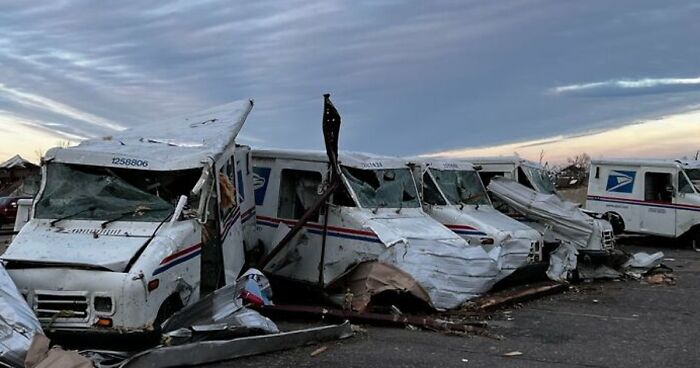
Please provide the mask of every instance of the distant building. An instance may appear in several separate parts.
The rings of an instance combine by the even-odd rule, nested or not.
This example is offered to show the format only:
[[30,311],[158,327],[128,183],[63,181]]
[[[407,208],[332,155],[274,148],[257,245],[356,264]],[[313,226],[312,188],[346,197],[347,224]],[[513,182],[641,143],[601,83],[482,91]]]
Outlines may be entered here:
[[[38,166],[24,159],[20,155],[16,155],[8,160],[0,164],[0,196],[7,196],[21,188],[26,181],[31,181],[32,183],[31,187],[34,187],[33,183],[40,177],[40,170]],[[28,190],[31,192],[35,192],[35,190]],[[31,193],[23,193],[26,194],[33,194]]]
[[587,184],[588,174],[587,170],[587,166],[579,164],[572,164],[560,170],[555,176],[555,186],[558,188],[567,188],[581,186]]

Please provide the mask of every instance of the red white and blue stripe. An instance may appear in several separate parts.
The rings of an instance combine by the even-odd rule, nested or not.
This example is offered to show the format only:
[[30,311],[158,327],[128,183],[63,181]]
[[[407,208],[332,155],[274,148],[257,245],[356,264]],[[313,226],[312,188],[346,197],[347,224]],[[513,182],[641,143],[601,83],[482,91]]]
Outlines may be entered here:
[[[331,237],[362,241],[377,243],[383,243],[374,232],[341,227],[333,226],[328,225],[327,228],[327,236]],[[287,220],[263,216],[257,216],[257,224],[263,226],[277,228],[281,222],[289,226],[294,226],[296,221]],[[323,225],[311,222],[303,225],[310,234],[323,235]]]
[[618,203],[633,205],[638,205],[652,207],[673,209],[700,212],[700,206],[680,204],[676,204],[672,203],[656,201],[648,201],[624,198],[617,197],[597,196],[590,195],[586,197],[588,200],[605,202]]
[[445,226],[455,233],[459,235],[474,235],[483,236],[487,235],[487,234],[474,227],[466,225],[444,224]]
[[200,243],[188,247],[174,253],[164,258],[160,263],[158,268],[154,271],[152,275],[155,276],[166,271],[171,268],[201,255],[201,250],[202,244]]

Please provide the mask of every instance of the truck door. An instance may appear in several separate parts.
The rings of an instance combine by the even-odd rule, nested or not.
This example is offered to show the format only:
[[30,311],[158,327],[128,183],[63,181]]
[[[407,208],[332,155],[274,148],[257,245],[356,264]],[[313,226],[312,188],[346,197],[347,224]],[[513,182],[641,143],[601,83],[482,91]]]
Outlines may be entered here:
[[250,250],[257,245],[256,216],[256,205],[254,196],[253,181],[253,171],[251,159],[251,151],[249,147],[244,146],[240,146],[236,148],[234,155],[235,159],[236,183],[236,190],[239,204],[241,208],[241,224],[245,249]]
[[676,210],[673,205],[674,197],[673,180],[673,176],[671,172],[651,171],[644,172],[644,200],[645,204],[640,212],[641,224],[640,229],[642,232],[668,236],[675,236]]
[[218,218],[219,224],[219,231],[223,260],[225,283],[228,284],[235,282],[241,271],[245,262],[245,256],[241,223],[241,200],[237,192],[237,178],[235,159],[232,154],[219,169],[217,178],[218,204],[219,214]]

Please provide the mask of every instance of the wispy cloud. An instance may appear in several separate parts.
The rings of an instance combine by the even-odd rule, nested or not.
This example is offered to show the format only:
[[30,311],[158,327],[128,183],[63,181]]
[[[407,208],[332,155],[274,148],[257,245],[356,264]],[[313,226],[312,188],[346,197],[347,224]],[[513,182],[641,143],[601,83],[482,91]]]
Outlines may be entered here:
[[700,77],[695,78],[655,78],[631,79],[610,80],[602,82],[597,82],[560,86],[553,89],[553,92],[559,94],[585,96],[606,96],[619,95],[624,96],[629,95],[650,94],[691,91],[700,91]]
[[25,92],[9,87],[0,82],[0,93],[5,97],[10,99],[17,103],[37,109],[41,109],[70,118],[82,121],[89,124],[114,130],[123,130],[125,127],[109,120],[62,103],[36,94]]

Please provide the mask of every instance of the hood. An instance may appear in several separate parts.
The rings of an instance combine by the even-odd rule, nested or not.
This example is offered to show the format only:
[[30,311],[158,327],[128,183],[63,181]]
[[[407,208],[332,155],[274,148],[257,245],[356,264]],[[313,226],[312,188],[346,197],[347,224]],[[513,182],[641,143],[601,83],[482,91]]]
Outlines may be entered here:
[[498,234],[502,237],[526,238],[532,240],[540,240],[541,236],[538,231],[519,222],[489,206],[479,206],[479,210],[472,206],[466,206],[461,210],[455,206],[441,206],[433,208],[433,212],[441,212],[439,218],[449,228],[454,225],[458,226],[466,226],[473,227],[475,231],[479,231],[491,236]]
[[[68,228],[50,227],[45,223],[40,223],[33,220],[25,226],[2,256],[3,260],[50,264],[78,265],[102,268],[117,272],[123,272],[131,259],[141,247],[145,244],[149,237],[140,231],[138,235],[123,233],[119,230],[109,228],[100,230],[99,224],[88,228]],[[148,224],[153,226],[152,233],[158,224]]]
[[437,221],[426,215],[422,215],[413,217],[396,217],[372,218],[365,220],[364,226],[370,228],[380,239],[385,245],[390,246],[409,239],[432,240],[458,241],[463,240]]

